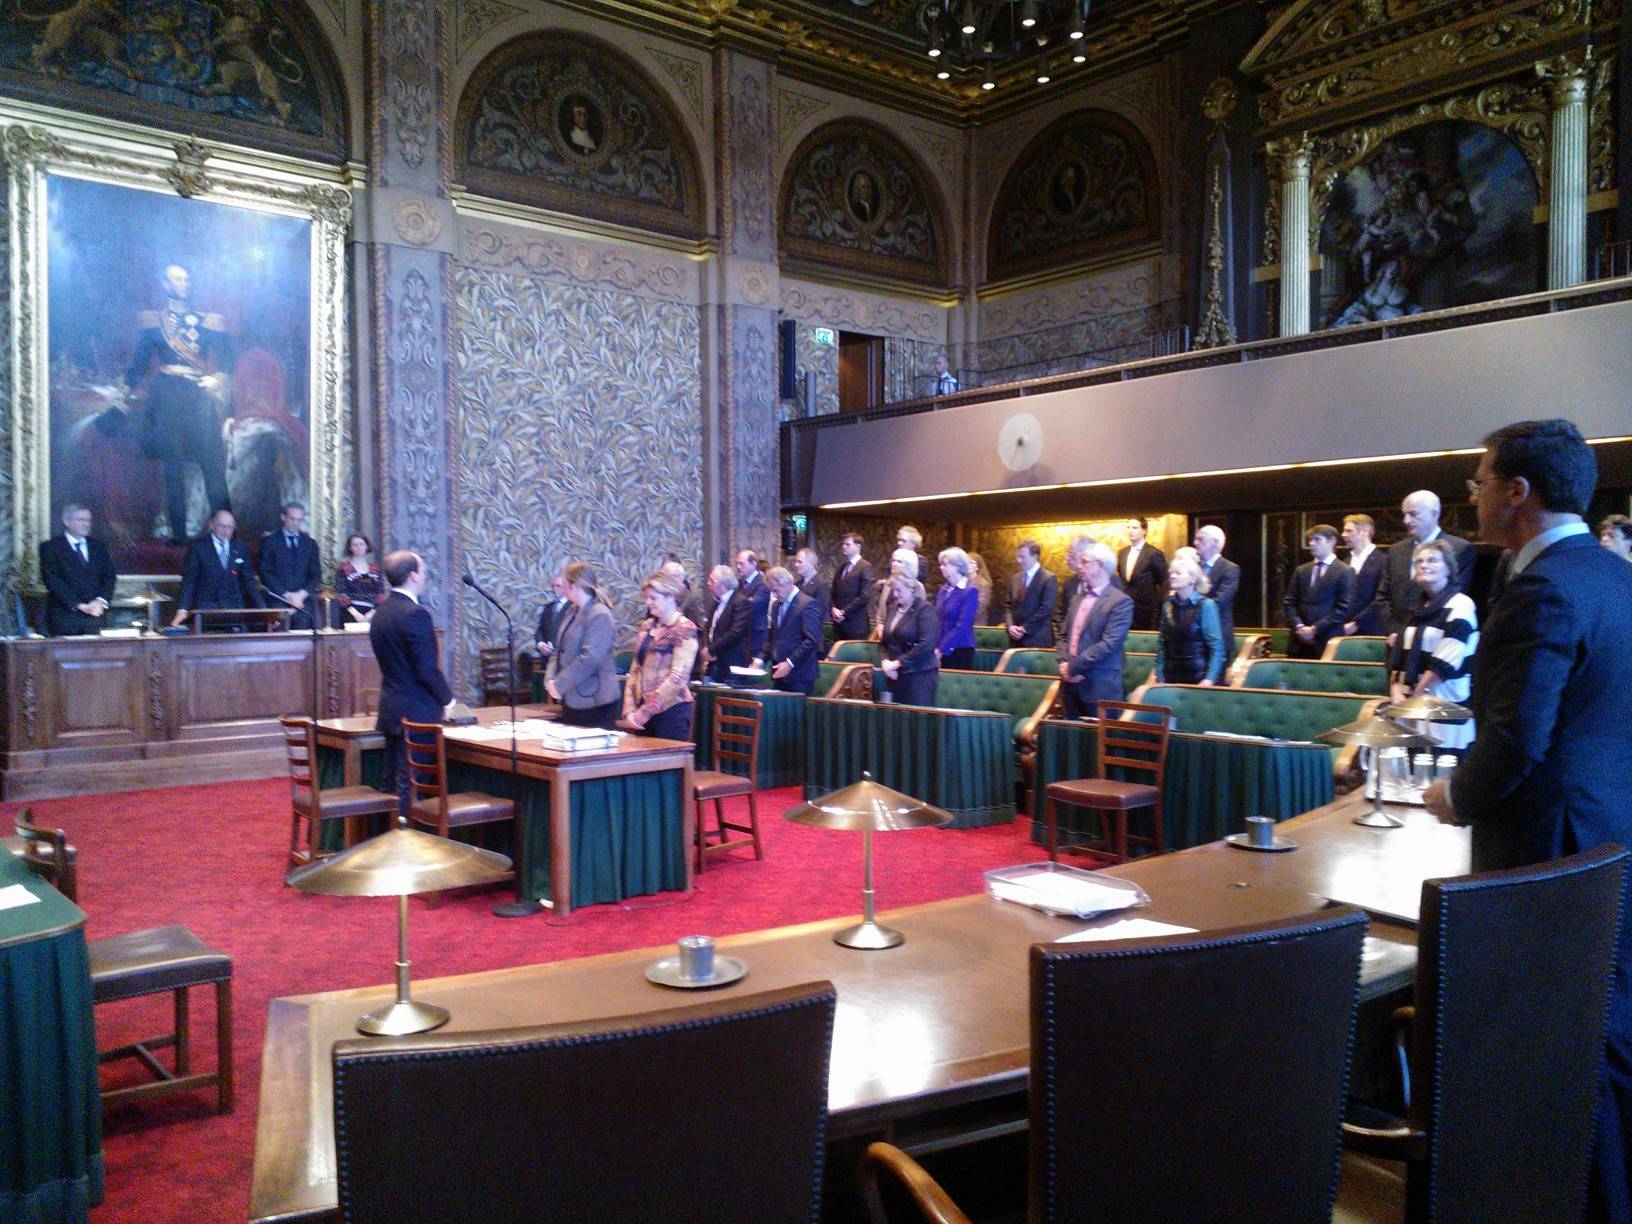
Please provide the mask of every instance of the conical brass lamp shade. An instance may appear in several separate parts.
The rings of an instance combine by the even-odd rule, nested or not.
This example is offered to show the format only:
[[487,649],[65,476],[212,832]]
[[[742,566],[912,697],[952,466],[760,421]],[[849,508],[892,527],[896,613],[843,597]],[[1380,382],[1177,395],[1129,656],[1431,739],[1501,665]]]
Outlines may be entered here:
[[786,811],[784,817],[793,822],[821,828],[864,831],[864,917],[861,923],[838,931],[833,938],[839,945],[866,950],[878,950],[898,946],[906,939],[900,932],[875,923],[872,840],[874,831],[893,831],[947,824],[953,819],[952,814],[879,784],[864,772],[861,781]]
[[341,896],[396,896],[398,913],[398,946],[395,1001],[360,1017],[355,1027],[369,1035],[400,1035],[428,1031],[447,1023],[451,1014],[444,1008],[411,999],[407,933],[409,895],[495,882],[507,876],[512,862],[503,855],[400,826],[331,857],[300,867],[285,878],[287,883],[304,891]]
[[1421,693],[1401,703],[1386,705],[1379,709],[1379,714],[1390,719],[1400,719],[1446,723],[1464,722],[1472,717],[1472,710],[1463,705]]
[[1432,747],[1435,741],[1401,726],[1379,713],[1321,733],[1316,738],[1330,743],[1353,744],[1374,748],[1397,747],[1403,748]]
[[360,843],[340,853],[303,866],[290,873],[286,882],[302,891],[341,896],[404,896],[496,882],[509,874],[511,863],[507,856],[401,826]]

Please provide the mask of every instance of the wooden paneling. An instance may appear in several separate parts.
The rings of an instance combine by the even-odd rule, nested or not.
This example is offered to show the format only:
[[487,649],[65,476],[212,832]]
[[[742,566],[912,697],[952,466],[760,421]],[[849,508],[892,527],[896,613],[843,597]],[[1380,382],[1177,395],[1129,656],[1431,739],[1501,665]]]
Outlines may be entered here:
[[174,705],[173,735],[185,739],[200,731],[217,732],[224,725],[311,713],[311,642],[295,635],[268,635],[232,639],[218,638],[179,643],[173,657],[171,680]]
[[142,676],[144,657],[140,642],[97,643],[94,651],[74,650],[59,642],[49,656],[47,681],[53,697],[46,704],[55,716],[54,737],[61,742],[83,745],[133,743],[147,737],[142,685],[127,682],[130,676]]

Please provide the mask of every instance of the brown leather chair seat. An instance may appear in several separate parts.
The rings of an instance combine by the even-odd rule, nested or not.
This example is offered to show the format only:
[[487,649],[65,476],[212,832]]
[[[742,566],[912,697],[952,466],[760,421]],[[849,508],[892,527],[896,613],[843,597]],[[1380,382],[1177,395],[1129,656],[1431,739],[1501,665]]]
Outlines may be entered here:
[[286,717],[279,720],[286,747],[291,787],[291,821],[289,864],[298,866],[326,856],[318,847],[320,825],[327,820],[348,820],[346,843],[367,834],[366,816],[394,817],[398,807],[398,798],[366,786],[320,787],[317,773],[318,751],[315,725],[305,717]]
[[[369,815],[382,812],[382,802],[395,803],[395,798],[367,785],[323,789],[321,793],[322,812],[325,818],[344,818]],[[395,810],[387,805],[383,810],[388,811]]]
[[[133,1056],[158,1078],[153,1082],[102,1092],[103,1102],[188,1090],[211,1084],[218,1086],[218,1111],[230,1113],[233,1099],[231,1002],[232,961],[229,955],[205,944],[184,926],[172,925],[87,941],[93,1003],[101,1004],[169,991],[174,993],[175,1031],[98,1053],[101,1063]],[[218,1057],[214,1072],[192,1073],[189,1025],[189,989],[207,985],[216,986]],[[176,1047],[174,1071],[159,1064],[152,1050],[166,1046]]]
[[1078,806],[1107,809],[1128,809],[1148,806],[1160,800],[1160,792],[1155,786],[1105,779],[1081,779],[1052,783],[1046,789],[1046,797]]
[[694,799],[701,801],[730,797],[751,793],[755,789],[751,779],[714,770],[694,771],[693,778]]
[[[451,828],[500,821],[508,821],[514,818],[514,801],[478,792],[461,792],[447,795],[447,826]],[[413,822],[433,826],[438,826],[441,809],[441,801],[434,798],[416,801],[410,808],[410,818]]]

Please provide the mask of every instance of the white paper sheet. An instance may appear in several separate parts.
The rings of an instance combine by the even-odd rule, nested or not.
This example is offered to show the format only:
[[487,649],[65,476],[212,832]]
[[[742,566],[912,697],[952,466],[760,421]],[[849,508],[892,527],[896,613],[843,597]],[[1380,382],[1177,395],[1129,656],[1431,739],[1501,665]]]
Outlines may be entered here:
[[1102,926],[1085,929],[1062,937],[1054,942],[1082,942],[1148,938],[1171,935],[1196,933],[1196,929],[1141,918],[1131,917],[1117,920]]
[[40,898],[28,890],[24,885],[17,883],[0,889],[0,910],[14,908],[39,902]]

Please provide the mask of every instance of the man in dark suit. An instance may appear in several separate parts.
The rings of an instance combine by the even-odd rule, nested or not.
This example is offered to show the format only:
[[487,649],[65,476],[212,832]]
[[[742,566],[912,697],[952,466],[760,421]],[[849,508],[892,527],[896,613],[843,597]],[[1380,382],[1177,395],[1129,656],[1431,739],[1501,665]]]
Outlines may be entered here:
[[[1481,537],[1511,551],[1507,586],[1485,621],[1473,667],[1471,698],[1477,736],[1450,781],[1433,783],[1424,797],[1427,808],[1445,823],[1472,825],[1472,870],[1511,868],[1566,856],[1607,843],[1632,845],[1632,727],[1624,706],[1632,683],[1632,568],[1597,545],[1584,521],[1597,480],[1597,460],[1573,424],[1563,420],[1517,422],[1490,435],[1469,490],[1476,505]],[[1626,1221],[1632,1214],[1632,911],[1622,906],[1587,1218]]]
[[453,693],[439,665],[435,630],[431,614],[418,603],[428,579],[420,556],[402,549],[383,558],[382,573],[391,590],[370,620],[369,637],[382,676],[376,728],[386,739],[385,776],[381,789],[398,794],[400,810],[405,816],[409,806],[408,772],[403,759],[404,747],[403,719],[423,723],[440,722],[453,702]]
[[1058,584],[1055,576],[1041,566],[1039,544],[1033,538],[1021,541],[1015,557],[1020,569],[1011,581],[1009,608],[1004,620],[1007,632],[1013,646],[1019,648],[1047,648],[1054,645],[1054,634],[1051,621],[1055,606]]
[[1107,545],[1092,541],[1078,552],[1078,571],[1083,583],[1066,617],[1064,637],[1056,650],[1066,716],[1072,718],[1095,717],[1100,700],[1122,701],[1125,641],[1133,622],[1134,606],[1129,595],[1116,587],[1113,580],[1115,557]]
[[1117,554],[1116,570],[1126,592],[1134,601],[1136,628],[1149,630],[1157,627],[1157,617],[1167,590],[1167,559],[1160,550],[1147,543],[1148,523],[1144,516],[1134,516],[1128,520],[1126,527],[1130,543]]
[[800,548],[795,555],[794,564],[798,590],[809,597],[818,609],[819,623],[825,624],[831,619],[832,599],[830,588],[820,577],[820,557],[812,548]]
[[831,614],[836,625],[836,637],[840,640],[865,640],[868,636],[868,606],[875,579],[873,568],[861,555],[863,543],[861,535],[849,533],[843,537],[841,546],[843,559],[833,581]]
[[1288,647],[1289,658],[1320,659],[1327,639],[1339,633],[1348,618],[1353,599],[1354,572],[1335,556],[1337,529],[1327,524],[1316,524],[1306,533],[1306,545],[1313,559],[1297,569],[1286,591],[1284,605],[1286,620],[1293,630]]
[[1412,558],[1417,545],[1442,537],[1458,558],[1457,572],[1450,577],[1452,591],[1464,591],[1472,572],[1475,554],[1467,540],[1440,531],[1441,501],[1432,491],[1420,490],[1407,496],[1401,504],[1408,537],[1391,545],[1388,551],[1385,570],[1373,601],[1373,606],[1382,622],[1386,633],[1392,638],[1401,631],[1410,615],[1426,601],[1425,593],[1412,579]]
[[553,652],[556,634],[571,608],[566,592],[566,582],[563,574],[557,573],[551,576],[551,598],[542,605],[535,632],[535,646],[540,659],[546,659]]
[[1219,612],[1226,671],[1235,658],[1234,619],[1233,604],[1240,587],[1240,566],[1222,556],[1227,537],[1221,527],[1209,524],[1197,529],[1193,544],[1198,554],[1203,574],[1208,580],[1207,597],[1213,599]]
[[302,503],[290,502],[283,507],[281,514],[281,529],[262,536],[258,558],[259,580],[265,591],[276,597],[273,601],[276,606],[291,605],[297,610],[289,621],[289,628],[309,630],[312,626],[312,614],[305,606],[312,593],[321,586],[321,565],[318,544],[303,530],[306,511]]
[[739,679],[731,673],[731,666],[747,666],[751,657],[747,649],[751,630],[749,621],[753,613],[751,599],[739,584],[731,567],[719,564],[709,574],[709,589],[715,600],[715,607],[705,633],[702,654],[708,677],[720,683],[733,684]]
[[229,509],[221,508],[211,516],[208,534],[190,543],[184,560],[181,591],[172,625],[182,625],[194,609],[262,608],[266,606],[258,584],[253,578],[248,550],[235,536],[235,517]]
[[1349,550],[1347,563],[1355,575],[1355,592],[1350,614],[1353,618],[1342,626],[1342,635],[1383,635],[1386,631],[1382,614],[1377,605],[1376,596],[1387,569],[1388,555],[1374,545],[1375,521],[1367,514],[1353,514],[1344,517],[1341,535]]
[[749,660],[763,662],[768,632],[770,595],[759,567],[759,557],[753,550],[742,549],[735,556],[735,571],[738,583],[738,597],[748,599],[751,609],[747,627],[746,650]]
[[821,606],[814,599],[797,589],[792,574],[782,567],[773,567],[766,576],[765,581],[772,596],[767,657],[775,690],[810,694],[816,682],[823,644]]
[[64,507],[62,517],[63,533],[39,544],[40,573],[47,593],[47,631],[53,636],[97,633],[106,624],[104,617],[114,595],[116,574],[107,545],[90,537],[93,513],[85,507],[71,502]]

